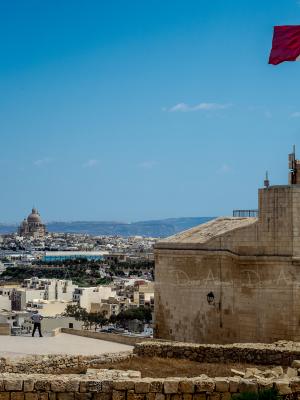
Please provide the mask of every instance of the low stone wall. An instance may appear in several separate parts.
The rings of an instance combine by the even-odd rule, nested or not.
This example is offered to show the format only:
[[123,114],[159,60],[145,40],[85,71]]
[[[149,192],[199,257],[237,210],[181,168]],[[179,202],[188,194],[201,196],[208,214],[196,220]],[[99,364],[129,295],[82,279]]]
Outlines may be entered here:
[[131,358],[133,355],[131,351],[125,351],[127,352],[112,353],[108,353],[100,355],[84,356],[56,355],[39,355],[11,358],[0,358],[0,373],[20,373],[29,374],[33,373],[48,374],[70,374],[74,373],[79,374],[86,373],[88,368],[101,368],[101,364],[107,363],[111,363]]
[[10,325],[6,323],[0,323],[0,335],[10,335],[10,331],[11,331]]
[[192,344],[176,342],[159,342],[154,341],[148,342],[136,343],[134,353],[143,357],[152,357],[154,356],[168,358],[175,358],[186,359],[201,362],[216,363],[221,362],[244,363],[248,363],[264,365],[276,365],[287,366],[291,365],[293,360],[300,359],[300,343],[288,342],[279,342],[271,344],[261,344],[257,343],[253,344],[212,345],[204,344]]
[[57,336],[61,333],[61,329],[63,328],[56,328],[51,331],[51,336],[53,337]]
[[244,392],[253,392],[272,387],[276,387],[281,395],[293,395],[297,396],[300,392],[300,378],[295,378],[285,381],[279,380],[266,384],[262,381],[249,380],[235,377],[229,378],[204,378],[200,377],[190,378],[144,379],[132,377],[131,372],[114,371],[110,374],[106,373],[82,376],[76,375],[31,375],[9,374],[0,374],[0,400],[7,400],[182,400],[230,400],[234,394]]
[[142,342],[151,341],[154,339],[148,338],[142,338],[120,335],[122,334],[107,333],[99,332],[95,332],[87,330],[78,330],[67,328],[61,328],[61,332],[64,333],[95,339],[107,341],[118,343],[131,346],[135,346],[136,344]]

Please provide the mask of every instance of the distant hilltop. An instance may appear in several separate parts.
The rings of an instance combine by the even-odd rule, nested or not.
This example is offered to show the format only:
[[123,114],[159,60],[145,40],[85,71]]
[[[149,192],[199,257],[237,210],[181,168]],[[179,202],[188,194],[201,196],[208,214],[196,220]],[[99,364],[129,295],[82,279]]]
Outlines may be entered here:
[[[209,221],[215,217],[183,217],[181,218],[173,218],[158,220],[143,221],[131,223],[127,223],[108,221],[85,221],[63,222],[50,222],[46,224],[48,232],[75,233],[79,234],[100,235],[110,235],[133,236],[137,235],[155,237],[166,237],[195,226]],[[0,224],[0,234],[12,233],[17,231],[17,225],[11,224]]]

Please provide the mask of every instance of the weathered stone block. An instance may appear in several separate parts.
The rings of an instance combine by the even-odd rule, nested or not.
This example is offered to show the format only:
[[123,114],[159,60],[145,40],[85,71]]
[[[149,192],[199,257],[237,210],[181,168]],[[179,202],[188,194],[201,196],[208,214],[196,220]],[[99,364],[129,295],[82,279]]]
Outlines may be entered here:
[[108,381],[107,379],[107,381],[103,380],[101,383],[100,381],[101,385],[101,389],[100,391],[104,393],[111,393],[113,389],[113,385],[112,381]]
[[238,392],[238,388],[240,380],[240,378],[236,377],[230,377],[228,378],[229,384],[229,390],[231,393],[235,393]]
[[10,399],[13,400],[24,400],[24,393],[22,392],[11,392],[11,394]]
[[208,397],[209,400],[220,400],[221,396],[221,394],[217,392],[213,392],[209,394]]
[[191,380],[184,380],[179,382],[179,390],[182,394],[183,393],[191,394],[195,392],[195,386],[193,381]]
[[193,395],[193,400],[206,400],[206,394],[204,393],[197,393]]
[[150,389],[150,381],[137,381],[139,382],[135,382],[135,387],[134,389],[136,394],[143,393],[149,393]]
[[192,400],[193,396],[192,394],[184,393],[182,395],[182,399],[185,400]]
[[38,394],[37,392],[38,398],[38,400],[56,400],[56,395],[55,393],[39,392]]
[[291,388],[289,384],[289,381],[279,380],[278,379],[275,383],[275,387],[276,387],[280,395],[284,395],[291,394],[292,392]]
[[165,400],[165,395],[162,393],[156,393],[155,398],[155,400]]
[[299,369],[300,367],[300,360],[293,360],[292,364],[292,368],[294,368]]
[[149,390],[150,392],[161,393],[163,390],[163,382],[161,381],[152,380],[150,383],[150,387]]
[[156,393],[152,392],[151,393],[147,393],[146,396],[146,400],[155,400]]
[[[102,382],[100,381],[88,381],[87,384],[87,392],[102,392]],[[80,390],[81,392],[81,388],[80,386]]]
[[239,392],[255,392],[255,394],[258,390],[258,386],[257,383],[252,381],[241,378],[240,382],[239,383],[238,388]]
[[23,380],[19,379],[6,379],[8,380],[4,380],[4,382],[5,390],[10,391],[22,391],[23,387]]
[[297,393],[299,393],[300,391],[300,378],[296,378],[294,379],[290,382],[290,386],[292,390],[292,392]]
[[286,374],[289,378],[293,378],[298,376],[298,371],[297,369],[288,367],[286,373]]
[[229,392],[223,392],[225,393],[221,393],[221,400],[230,400],[232,396],[233,395]]
[[273,380],[271,379],[262,378],[258,378],[257,381],[259,390],[265,390],[273,388]]
[[215,380],[215,390],[218,392],[228,392],[229,390],[229,381],[225,378],[221,377],[217,377],[213,380]]
[[79,387],[80,383],[78,379],[69,379],[68,381],[67,379],[66,385],[65,387],[67,392],[77,392],[79,391]]
[[24,380],[23,387],[24,392],[32,392],[34,391],[34,387],[35,381],[32,379],[27,379],[29,380]]
[[57,393],[57,400],[74,400],[74,393],[68,393],[62,392],[64,393]]
[[90,393],[75,393],[75,400],[90,400],[92,398],[92,394]]
[[127,393],[127,400],[145,400],[146,396],[145,394],[137,394],[133,391],[135,390],[129,390]]
[[10,393],[8,392],[0,392],[0,400],[9,400],[10,398]]
[[[48,393],[49,399],[50,400],[56,400],[56,394],[57,393],[51,392]],[[42,393],[40,394],[39,393],[39,397],[40,399],[40,395],[47,395],[46,393]],[[47,400],[47,398],[41,398],[41,400]]]
[[114,381],[113,384],[113,389],[116,390],[134,390],[135,383],[134,381],[126,380],[121,380],[119,381]]
[[112,393],[93,393],[93,398],[92,396],[93,400],[111,400],[112,397]]
[[112,395],[112,400],[126,400],[126,393],[125,391],[113,390]]
[[284,372],[282,367],[281,366],[277,366],[277,367],[272,368],[272,373],[273,371],[276,375],[277,374],[278,377],[282,375],[283,375]]
[[47,392],[50,391],[50,382],[49,382],[46,380],[36,380],[35,383],[34,388],[35,386],[35,390],[43,392]]
[[[66,381],[64,380],[60,380],[56,379],[49,382],[51,385],[51,391],[56,392],[65,392],[66,390]],[[36,384],[35,387],[37,388]]]
[[38,400],[38,393],[32,392],[29,392],[25,393],[25,400]]
[[88,392],[87,391],[88,382],[84,381],[81,381],[79,387],[79,391],[82,393]]
[[174,380],[168,379],[170,380],[165,380],[164,385],[164,393],[167,394],[177,394],[178,392],[178,388],[179,384],[178,380]]
[[209,379],[198,380],[195,382],[195,386],[196,392],[213,392],[215,388],[215,383],[213,379],[211,379],[207,378]]

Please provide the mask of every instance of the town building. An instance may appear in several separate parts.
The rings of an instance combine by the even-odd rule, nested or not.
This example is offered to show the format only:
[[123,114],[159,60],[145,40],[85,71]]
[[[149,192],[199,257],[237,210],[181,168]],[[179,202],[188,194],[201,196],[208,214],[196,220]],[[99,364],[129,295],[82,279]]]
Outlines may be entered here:
[[53,300],[51,301],[39,299],[40,300],[34,300],[30,302],[27,303],[26,310],[27,311],[31,313],[35,311],[36,310],[38,310],[40,314],[44,317],[54,317],[62,315],[66,310],[67,306],[73,303],[60,300]]
[[0,289],[0,313],[4,311],[11,311],[11,305],[10,296],[7,292]]
[[42,222],[40,215],[37,210],[36,208],[33,208],[31,213],[28,216],[28,217],[23,220],[18,230],[18,232],[19,236],[24,237],[40,238],[44,238],[46,234],[46,227]]
[[40,289],[33,289],[27,288],[29,289],[21,288],[14,288],[11,292],[11,297],[10,295],[12,310],[16,311],[20,311],[25,310],[28,303],[33,301],[36,300],[40,300],[44,299],[44,297],[45,291]]
[[[263,342],[273,342],[282,339],[296,341],[300,341],[300,165],[293,152],[289,157],[289,184],[269,186],[269,180],[265,180],[265,187],[258,190],[258,212],[240,212],[233,214],[241,216],[218,218],[158,242],[155,247],[156,273],[155,292],[155,337],[179,341],[204,343]],[[255,216],[242,217],[246,214]]]
[[112,298],[117,296],[116,293],[111,286],[99,286],[95,287],[85,287],[75,288],[73,296],[73,301],[77,303],[80,307],[85,308],[89,313],[93,308],[95,311],[95,304],[100,304],[102,300]]
[[103,260],[105,255],[108,253],[105,251],[46,251],[41,259],[45,262],[61,262],[71,260],[79,260],[96,261]]
[[134,303],[139,307],[147,307],[154,311],[154,283],[152,282],[146,282],[139,285],[136,285],[134,293]]

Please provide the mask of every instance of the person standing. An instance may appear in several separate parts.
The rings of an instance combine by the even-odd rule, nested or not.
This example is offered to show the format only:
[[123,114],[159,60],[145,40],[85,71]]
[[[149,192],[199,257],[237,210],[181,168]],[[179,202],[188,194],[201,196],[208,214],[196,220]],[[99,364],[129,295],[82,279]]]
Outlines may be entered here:
[[42,316],[37,309],[31,317],[32,320],[34,325],[32,335],[33,338],[37,329],[38,329],[39,335],[41,337],[42,337],[41,328],[41,322],[43,318],[43,316]]

